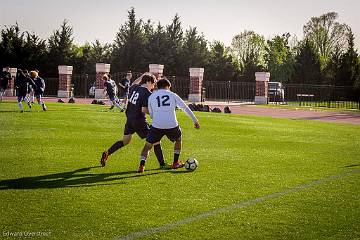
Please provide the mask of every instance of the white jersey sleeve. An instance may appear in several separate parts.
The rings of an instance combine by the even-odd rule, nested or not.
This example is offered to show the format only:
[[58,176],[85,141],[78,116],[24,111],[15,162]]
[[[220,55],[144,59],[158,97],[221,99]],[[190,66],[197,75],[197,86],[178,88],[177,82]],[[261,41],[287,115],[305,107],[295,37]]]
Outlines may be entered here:
[[199,122],[198,121],[196,117],[189,107],[186,104],[178,95],[174,93],[174,96],[176,101],[176,105],[183,111],[192,119],[193,123]]

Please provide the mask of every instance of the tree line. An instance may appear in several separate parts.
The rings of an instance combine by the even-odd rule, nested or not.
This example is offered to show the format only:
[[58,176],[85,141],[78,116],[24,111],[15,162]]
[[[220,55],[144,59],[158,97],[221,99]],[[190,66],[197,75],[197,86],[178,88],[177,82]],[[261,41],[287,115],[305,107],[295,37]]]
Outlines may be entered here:
[[188,67],[205,67],[204,80],[209,81],[255,81],[254,75],[255,71],[269,71],[271,75],[271,81],[299,84],[320,84],[350,86],[360,88],[360,58],[354,43],[354,35],[349,26],[337,21],[338,13],[330,12],[317,17],[312,17],[303,27],[304,39],[299,41],[288,33],[277,35],[268,40],[253,31],[244,31],[234,36],[230,46],[226,46],[220,41],[208,42],[195,26],[184,30],[180,18],[176,13],[170,24],[164,26],[160,22],[156,24],[149,20],[136,19],[135,9],[131,8],[128,12],[128,17],[125,23],[121,25],[112,44],[103,44],[98,41],[77,46],[74,42],[74,32],[68,21],[64,20],[59,29],[55,30],[47,40],[41,39],[34,33],[22,32],[17,24],[1,28],[0,49],[0,67],[8,66],[21,68],[40,69],[44,76],[57,76],[57,65],[74,65],[74,74],[95,73],[95,63],[100,62],[111,63],[111,72],[124,72],[130,70],[136,72],[143,72],[147,70],[149,63],[159,63],[165,65],[165,76],[188,76]]

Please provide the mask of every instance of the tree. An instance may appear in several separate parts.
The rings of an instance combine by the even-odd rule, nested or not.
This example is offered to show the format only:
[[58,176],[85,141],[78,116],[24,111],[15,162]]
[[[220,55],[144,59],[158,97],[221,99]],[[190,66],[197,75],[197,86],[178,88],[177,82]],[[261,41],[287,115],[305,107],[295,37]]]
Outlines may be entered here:
[[357,86],[355,85],[359,82],[360,76],[360,72],[359,55],[355,49],[354,44],[354,35],[350,28],[350,30],[348,34],[348,48],[346,52],[341,58],[341,62],[336,78],[336,85],[351,86]]
[[245,31],[235,36],[232,40],[231,47],[233,53],[236,57],[239,64],[240,70],[242,75],[247,79],[255,81],[255,71],[263,71],[265,64],[264,58],[265,54],[265,41],[263,37],[257,34],[253,31]]
[[128,11],[128,19],[126,23],[120,27],[119,31],[116,35],[115,41],[113,45],[112,62],[113,70],[116,69],[116,71],[125,71],[129,70],[138,71],[144,71],[147,67],[147,63],[143,60],[143,55],[145,51],[146,37],[144,30],[143,23],[142,19],[138,20],[136,19],[134,7]]
[[166,33],[163,26],[159,23],[158,24],[155,31],[152,31],[152,33],[148,38],[148,42],[145,48],[146,48],[146,54],[145,56],[146,62],[151,63],[159,63],[168,66],[169,53],[169,49],[168,42],[166,38]]
[[166,46],[168,49],[168,60],[167,64],[169,71],[168,69],[168,74],[175,75],[179,74],[181,72],[181,68],[178,66],[182,66],[180,61],[179,56],[181,49],[183,38],[183,32],[180,20],[180,18],[177,13],[173,19],[171,24],[166,27],[166,38],[168,42]]
[[48,40],[48,67],[49,73],[53,74],[57,74],[57,65],[69,65],[73,63],[73,58],[76,56],[75,47],[73,43],[73,28],[68,25],[68,20],[65,19],[59,29],[55,30]]
[[17,23],[15,25],[8,27],[7,27],[1,31],[0,55],[1,66],[5,66],[24,67],[25,60],[24,57],[23,48],[25,41],[24,39],[25,33],[21,33]]
[[211,81],[238,81],[239,71],[237,64],[233,61],[233,57],[230,52],[229,49],[224,46],[224,44],[216,40],[211,46],[208,63],[205,67],[206,71],[206,80]]
[[207,63],[208,58],[208,54],[207,43],[203,35],[199,35],[196,27],[194,28],[190,27],[186,32],[181,48],[180,57],[181,66],[182,66],[180,74],[183,75],[188,75],[189,67],[204,67]]
[[325,68],[332,54],[336,54],[341,55],[346,51],[347,46],[347,42],[348,26],[345,24],[340,24],[339,22],[335,22],[339,15],[335,12],[330,12],[317,17],[312,17],[310,21],[305,25],[303,29],[305,38],[313,42],[315,50],[316,50],[320,58],[322,68]]
[[290,81],[293,76],[294,70],[294,63],[295,59],[291,49],[289,45],[290,34],[288,33],[281,36],[276,36],[272,39],[267,41],[266,52],[265,56],[268,70],[271,74],[272,81],[274,81],[286,83]]
[[295,59],[296,60],[294,77],[291,83],[304,84],[321,84],[321,74],[320,63],[318,55],[314,47],[312,42],[308,40],[304,40],[299,47],[299,52]]

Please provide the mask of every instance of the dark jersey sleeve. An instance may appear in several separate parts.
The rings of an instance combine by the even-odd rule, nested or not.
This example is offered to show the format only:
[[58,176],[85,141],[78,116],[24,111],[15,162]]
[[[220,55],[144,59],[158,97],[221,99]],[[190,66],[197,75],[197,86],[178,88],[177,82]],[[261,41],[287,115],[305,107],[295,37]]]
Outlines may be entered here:
[[142,104],[141,106],[144,107],[148,107],[148,101],[149,97],[151,94],[151,92],[149,90],[145,89],[144,90],[142,101],[143,99]]

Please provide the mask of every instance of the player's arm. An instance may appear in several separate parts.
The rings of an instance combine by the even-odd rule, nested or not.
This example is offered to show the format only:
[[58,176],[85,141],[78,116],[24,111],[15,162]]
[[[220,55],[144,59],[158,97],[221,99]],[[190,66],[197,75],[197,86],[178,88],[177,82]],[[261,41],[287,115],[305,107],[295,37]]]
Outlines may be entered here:
[[176,101],[176,105],[189,116],[192,120],[196,129],[199,129],[200,127],[198,120],[194,114],[186,104],[177,94],[173,93],[174,96]]
[[151,99],[149,96],[148,103],[148,114],[149,114],[151,119],[153,119],[153,110],[151,104]]
[[119,81],[119,86],[124,89],[125,89],[125,86],[120,82]]
[[149,110],[148,107],[142,107],[142,112],[146,114],[149,114]]
[[134,82],[129,85],[132,86],[137,84],[140,84],[141,81],[143,76],[147,74],[151,74],[147,72],[144,73],[138,78],[133,81]]

